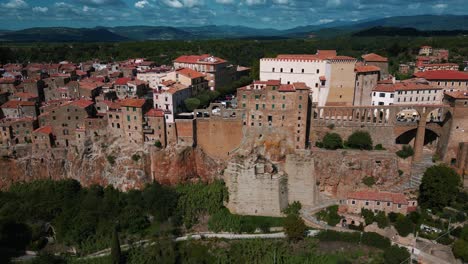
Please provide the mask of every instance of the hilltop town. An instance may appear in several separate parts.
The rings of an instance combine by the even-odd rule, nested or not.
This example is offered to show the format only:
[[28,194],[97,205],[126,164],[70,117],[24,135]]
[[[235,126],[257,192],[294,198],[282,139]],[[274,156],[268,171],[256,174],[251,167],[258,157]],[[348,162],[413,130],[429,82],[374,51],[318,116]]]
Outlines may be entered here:
[[153,181],[172,185],[180,183],[223,179],[229,191],[228,208],[232,213],[265,216],[282,216],[289,204],[300,202],[303,208],[302,217],[309,226],[323,227],[324,223],[314,215],[331,205],[339,205],[341,220],[332,227],[358,226],[365,221],[359,214],[362,208],[377,212],[409,214],[417,208],[417,192],[425,170],[436,163],[445,163],[463,177],[464,186],[468,188],[468,131],[468,72],[459,70],[458,65],[448,62],[448,50],[422,46],[416,61],[400,65],[399,72],[409,78],[398,79],[389,72],[388,58],[372,53],[356,58],[339,54],[334,50],[318,50],[309,54],[283,54],[260,60],[259,80],[249,81],[250,69],[209,54],[188,54],[176,58],[171,65],[162,65],[144,58],[136,58],[123,61],[101,61],[13,64],[0,66],[0,150],[1,158],[0,187],[5,189],[15,182],[32,180],[73,178],[85,185],[113,185],[122,190],[139,188]]

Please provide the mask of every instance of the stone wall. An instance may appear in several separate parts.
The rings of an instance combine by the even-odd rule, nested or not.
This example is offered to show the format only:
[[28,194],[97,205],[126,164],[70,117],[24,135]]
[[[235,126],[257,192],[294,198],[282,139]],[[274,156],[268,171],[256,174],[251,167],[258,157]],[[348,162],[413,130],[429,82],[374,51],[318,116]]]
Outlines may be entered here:
[[285,177],[281,173],[277,173],[271,165],[263,161],[243,160],[244,161],[230,162],[224,172],[224,179],[229,191],[229,202],[227,206],[232,213],[247,215],[276,216],[282,216],[282,210],[287,207],[287,185]]
[[318,202],[318,195],[315,177],[314,168],[314,162],[310,155],[303,155],[293,154],[291,155],[287,155],[285,165],[284,165],[287,176],[288,190],[288,203],[290,204],[295,201],[299,201],[304,206],[315,206]]
[[243,138],[243,127],[241,119],[209,118],[211,119],[196,119],[196,138],[197,146],[199,147],[209,156],[216,159],[226,160],[241,143]]

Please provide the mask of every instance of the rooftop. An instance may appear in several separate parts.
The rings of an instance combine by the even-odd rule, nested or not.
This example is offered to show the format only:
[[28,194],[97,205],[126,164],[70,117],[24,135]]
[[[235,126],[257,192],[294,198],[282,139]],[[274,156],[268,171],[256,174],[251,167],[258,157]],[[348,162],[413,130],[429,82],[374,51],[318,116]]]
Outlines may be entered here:
[[361,56],[365,61],[378,62],[388,62],[388,60],[387,58],[374,53],[368,53],[370,54],[365,54]]
[[34,131],[34,133],[50,134],[52,134],[52,127],[49,125],[45,126],[39,128]]
[[121,106],[126,107],[136,107],[140,108],[143,107],[146,102],[146,100],[144,99],[136,99],[132,98],[130,99],[124,99],[120,101],[119,102]]
[[446,95],[455,99],[461,99],[468,100],[468,92],[466,91],[454,91],[452,92],[445,92],[445,96]]
[[145,115],[145,116],[152,117],[164,117],[164,111],[161,109],[156,109],[152,108],[152,109],[148,111]]
[[197,71],[193,70],[189,68],[183,68],[176,70],[176,72],[192,79],[201,78],[205,76],[205,75]]
[[455,80],[460,81],[458,80],[468,81],[468,73],[466,72],[458,71],[444,70],[442,71],[427,71],[415,73],[414,76],[427,79],[428,80]]
[[216,57],[213,56],[209,54],[204,54],[200,55],[184,55],[179,57],[175,59],[175,62],[182,63],[188,63],[197,64],[195,63],[202,64],[218,64],[226,62],[226,60]]
[[11,100],[9,101],[8,101],[2,105],[1,104],[0,108],[16,108],[22,106],[35,106],[36,104],[35,102],[27,101]]
[[366,72],[375,72],[380,71],[380,68],[376,66],[370,65],[364,65],[362,66],[356,66],[355,68],[355,72],[363,73]]

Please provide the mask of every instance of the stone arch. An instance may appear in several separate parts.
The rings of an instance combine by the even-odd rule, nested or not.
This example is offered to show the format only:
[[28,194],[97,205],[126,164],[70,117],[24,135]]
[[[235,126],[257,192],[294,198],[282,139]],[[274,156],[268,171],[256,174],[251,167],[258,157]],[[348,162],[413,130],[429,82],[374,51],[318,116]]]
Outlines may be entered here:
[[[395,138],[395,144],[402,144],[406,145],[411,143],[416,137],[417,132],[417,128],[412,127],[401,133]],[[440,136],[440,132],[426,127],[425,132],[424,141],[424,145],[426,145],[436,141]]]
[[418,121],[421,117],[420,111],[417,109],[413,107],[401,107],[403,108],[399,108],[395,118],[396,118],[397,124],[398,122],[409,123],[414,123]]

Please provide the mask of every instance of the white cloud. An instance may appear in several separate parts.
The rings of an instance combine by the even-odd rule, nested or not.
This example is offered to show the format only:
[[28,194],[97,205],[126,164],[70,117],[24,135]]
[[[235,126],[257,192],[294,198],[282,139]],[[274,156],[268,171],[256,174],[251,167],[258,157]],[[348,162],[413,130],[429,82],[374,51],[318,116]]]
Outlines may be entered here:
[[16,9],[27,8],[28,6],[28,4],[23,0],[10,0],[9,2],[2,4],[2,7],[10,9]]
[[217,3],[222,4],[233,4],[234,2],[234,0],[216,0]]
[[142,1],[138,1],[133,5],[137,8],[143,9],[144,8],[148,5],[149,5],[149,2],[145,0],[140,0]]
[[446,4],[437,4],[433,5],[433,8],[436,9],[443,9],[447,8],[448,5]]
[[60,8],[72,8],[73,6],[67,3],[63,2],[56,2],[54,5],[55,7]]
[[163,0],[163,1],[167,6],[175,8],[182,8],[183,6],[183,5],[180,1],[176,0]]
[[277,4],[284,5],[289,3],[289,0],[273,0],[273,3]]
[[321,19],[317,22],[320,24],[330,23],[336,20],[333,19]]
[[247,0],[245,1],[247,5],[256,5],[265,4],[265,0]]
[[42,13],[46,13],[48,11],[48,7],[44,7],[36,6],[37,7],[33,7],[32,10],[33,12]]

